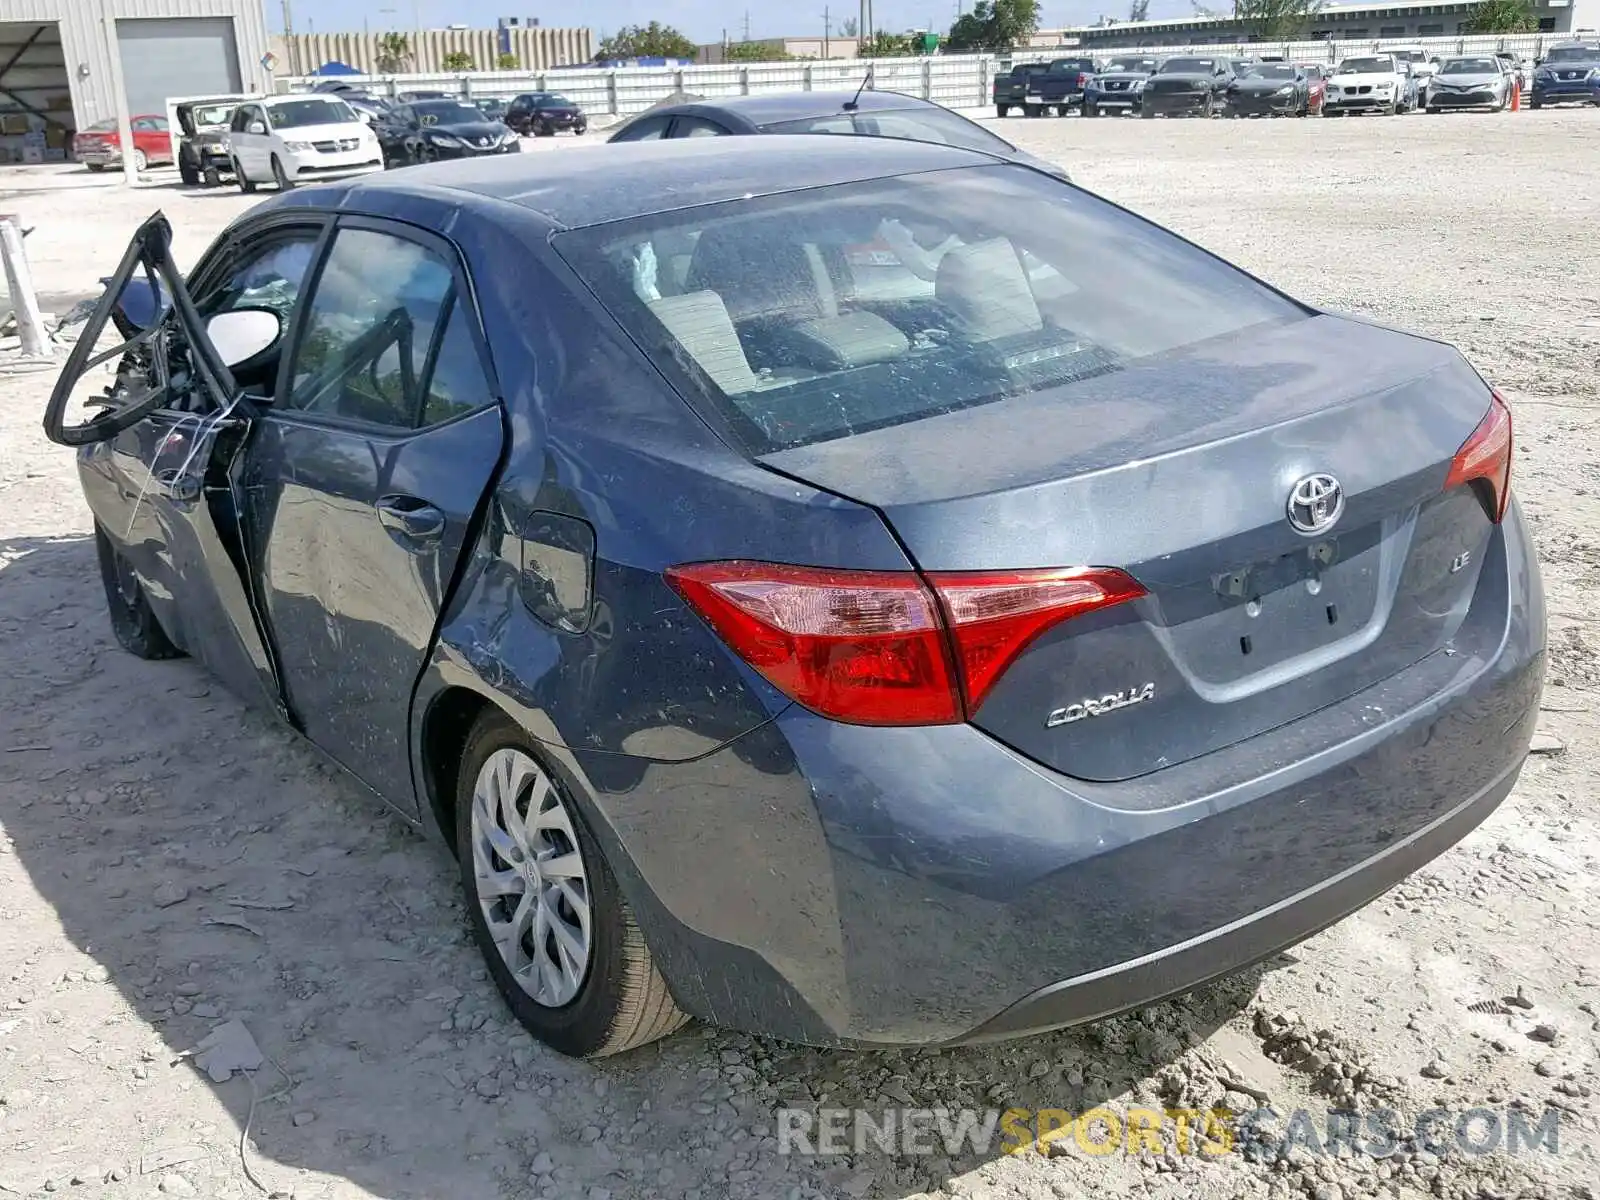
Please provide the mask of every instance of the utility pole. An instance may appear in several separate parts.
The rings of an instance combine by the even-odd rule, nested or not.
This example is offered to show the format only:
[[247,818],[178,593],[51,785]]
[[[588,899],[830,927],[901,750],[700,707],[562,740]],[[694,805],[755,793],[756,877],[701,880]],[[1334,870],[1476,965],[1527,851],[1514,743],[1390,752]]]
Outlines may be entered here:
[[743,41],[747,43],[750,41],[750,22],[749,11],[747,8],[744,13],[743,24]]
[[825,7],[823,16],[824,24],[823,53],[822,57],[825,61],[830,58],[829,48],[831,29],[831,17],[829,8]]
[[293,22],[292,5],[291,0],[282,0],[282,13],[284,32],[286,36],[292,35],[294,31]]
[[120,47],[115,20],[108,0],[98,0],[103,42],[108,61],[109,75],[108,81],[112,91],[116,110],[121,160],[125,182],[130,186],[138,184],[138,174],[134,159],[135,148],[120,56]]

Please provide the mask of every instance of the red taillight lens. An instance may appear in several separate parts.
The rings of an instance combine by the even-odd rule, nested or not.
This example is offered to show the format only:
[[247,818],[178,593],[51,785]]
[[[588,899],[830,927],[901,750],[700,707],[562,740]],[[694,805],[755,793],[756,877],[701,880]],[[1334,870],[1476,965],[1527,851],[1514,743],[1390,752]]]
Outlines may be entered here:
[[955,644],[969,714],[977,710],[998,678],[1036,637],[1061,621],[1145,595],[1145,589],[1123,571],[1112,569],[1080,569],[984,573],[939,573],[929,577],[945,609]]
[[1089,75],[1080,73],[1077,80],[1077,86],[1080,88],[1086,87],[1087,83],[1089,79]]
[[1498,390],[1492,392],[1491,408],[1456,454],[1444,486],[1445,490],[1469,483],[1479,483],[1486,493],[1486,506],[1493,522],[1501,522],[1509,499],[1513,441],[1512,417],[1508,405]]
[[1037,636],[1060,621],[1145,594],[1139,583],[1117,570],[1065,570],[937,574],[926,582],[913,572],[868,572],[737,561],[695,564],[667,569],[666,579],[736,653],[782,692],[822,715],[845,722],[874,725],[952,724],[975,712],[999,676]]
[[786,695],[823,715],[852,723],[875,725],[945,724],[962,719],[954,674],[936,601],[916,574],[819,569],[736,561],[688,565],[667,570],[667,580],[735,652]]

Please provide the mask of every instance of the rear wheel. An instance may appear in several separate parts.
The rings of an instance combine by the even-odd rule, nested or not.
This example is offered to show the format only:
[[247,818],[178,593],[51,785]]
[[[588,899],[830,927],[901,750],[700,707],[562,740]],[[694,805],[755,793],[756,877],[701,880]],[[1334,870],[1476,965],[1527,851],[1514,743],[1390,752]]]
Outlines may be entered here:
[[289,178],[278,156],[273,155],[271,162],[272,173],[277,190],[281,192],[292,190],[295,185],[293,180]]
[[1086,102],[1082,109],[1082,115],[1087,118],[1099,117],[1099,111],[1097,106]]
[[159,623],[127,559],[113,547],[107,535],[97,525],[95,529],[96,549],[113,633],[120,646],[141,659],[160,660],[182,657],[182,652],[170,640]]
[[133,160],[136,171],[141,173],[147,170],[148,164],[148,158],[146,152],[136,147],[133,154]]
[[996,109],[997,117],[1003,119],[1009,116],[1011,106],[1003,104],[997,104]]
[[507,1005],[529,1032],[563,1054],[598,1058],[631,1049],[670,1034],[688,1021],[674,1002],[615,879],[576,805],[538,762],[527,735],[496,710],[481,718],[468,738],[457,783],[456,830],[461,876],[472,932]]

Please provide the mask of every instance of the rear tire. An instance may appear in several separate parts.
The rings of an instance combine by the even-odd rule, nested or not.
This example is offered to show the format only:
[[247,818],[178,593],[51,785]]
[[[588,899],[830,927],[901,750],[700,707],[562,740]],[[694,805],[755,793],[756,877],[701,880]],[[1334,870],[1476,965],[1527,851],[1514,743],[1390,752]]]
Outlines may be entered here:
[[145,172],[148,168],[148,157],[145,151],[136,147],[133,156],[133,160],[136,172],[141,173]]
[[118,643],[129,653],[146,660],[165,660],[184,656],[162,628],[127,560],[115,549],[102,529],[96,524],[95,531],[96,548],[112,629]]
[[[530,1033],[559,1052],[576,1057],[597,1058],[629,1050],[666,1036],[686,1024],[652,958],[639,927],[578,807],[540,763],[528,736],[499,711],[490,709],[474,726],[463,752],[456,797],[456,836],[462,883],[471,931],[507,1006]],[[539,970],[543,961],[573,962],[559,947],[572,945],[574,935],[583,940],[586,952],[582,975],[554,981],[576,992],[556,1006],[535,998],[522,981],[538,990],[550,977]],[[564,862],[559,882],[551,886],[550,877],[520,864],[548,864]],[[504,804],[513,806],[520,837],[503,823]],[[479,873],[504,880],[498,887],[480,887]],[[588,906],[587,926],[579,918],[573,895]],[[490,928],[490,912],[501,929],[504,951]],[[560,989],[545,994],[548,999],[562,999]],[[558,940],[557,924],[567,937]]]
[[1003,119],[1008,117],[1010,112],[1010,105],[996,104],[996,113],[998,118]]
[[1099,116],[1099,110],[1096,105],[1085,103],[1082,109],[1082,116],[1086,118],[1094,118]]

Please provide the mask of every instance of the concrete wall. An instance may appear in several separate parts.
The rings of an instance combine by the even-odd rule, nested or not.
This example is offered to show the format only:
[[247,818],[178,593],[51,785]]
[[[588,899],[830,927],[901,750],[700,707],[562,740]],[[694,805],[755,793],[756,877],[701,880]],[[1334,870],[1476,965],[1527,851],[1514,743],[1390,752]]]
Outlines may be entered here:
[[269,45],[262,0],[0,0],[0,22],[58,22],[71,91],[76,128],[116,116],[112,68],[101,19],[103,12],[111,18],[231,17],[244,88],[269,90],[273,79],[259,64]]
[[[339,61],[366,72],[379,71],[380,41],[387,29],[364,32],[336,33],[297,33],[291,36],[277,35],[272,39],[280,75],[307,75],[328,61]],[[412,55],[402,70],[415,73],[444,72],[444,56],[457,52],[470,55],[475,71],[495,70],[499,54],[499,30],[490,28],[459,30],[396,30],[407,38]],[[508,29],[510,52],[518,58],[517,69],[532,71],[593,61],[596,46],[591,30],[584,28],[533,27]]]

